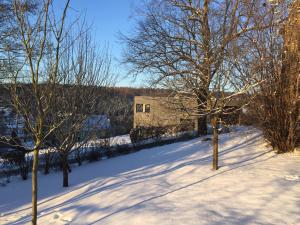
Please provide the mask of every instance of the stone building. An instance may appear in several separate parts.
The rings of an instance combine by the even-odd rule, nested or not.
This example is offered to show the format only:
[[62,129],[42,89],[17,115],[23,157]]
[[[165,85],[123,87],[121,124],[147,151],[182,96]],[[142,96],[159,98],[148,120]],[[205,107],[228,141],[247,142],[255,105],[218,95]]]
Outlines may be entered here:
[[[134,96],[134,121],[133,128],[140,127],[176,127],[183,130],[191,130],[198,131],[198,116],[193,115],[189,115],[185,110],[196,108],[197,105],[195,101],[191,100],[187,100],[182,103],[182,101],[179,101],[178,97],[164,97],[142,96]],[[226,124],[239,123],[240,115],[241,110],[238,110],[238,113],[232,113],[231,115],[221,116],[221,118]],[[242,101],[235,99],[228,103],[226,107],[234,110],[241,107]]]
[[197,130],[197,118],[194,116],[190,116],[182,110],[178,109],[177,104],[175,108],[176,98],[164,97],[142,96],[134,96],[134,121],[133,128],[140,127],[160,127],[173,126],[177,126],[184,123],[189,123],[193,130]]

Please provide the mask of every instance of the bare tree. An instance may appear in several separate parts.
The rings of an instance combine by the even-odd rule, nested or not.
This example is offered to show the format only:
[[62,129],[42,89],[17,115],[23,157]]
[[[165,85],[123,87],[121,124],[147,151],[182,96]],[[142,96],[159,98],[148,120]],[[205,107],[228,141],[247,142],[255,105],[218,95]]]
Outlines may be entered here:
[[[96,125],[90,124],[85,124],[88,118],[96,113],[97,109],[97,103],[103,101],[102,97],[106,93],[98,94],[97,89],[114,85],[115,77],[110,70],[110,56],[107,48],[100,51],[92,41],[88,30],[80,30],[79,34],[66,38],[62,45],[65,47],[59,65],[60,76],[59,77],[59,86],[56,87],[56,91],[51,109],[50,121],[55,124],[63,120],[64,122],[56,129],[52,133],[50,137],[52,146],[56,148],[62,160],[63,180],[63,187],[69,187],[68,176],[68,172],[70,169],[68,165],[68,156],[74,149],[79,148],[90,140],[92,132],[97,129]],[[101,123],[101,121],[96,121],[96,123]],[[76,37],[75,41],[72,39]]]
[[[11,73],[17,69],[19,55],[21,54],[20,49],[20,43],[19,38],[16,31],[18,26],[17,20],[14,16],[14,2],[9,0],[0,0],[0,81],[9,81],[6,80]],[[36,0],[29,0],[24,2],[18,2],[19,6],[23,8],[28,14],[33,15],[35,14],[39,4]]]
[[300,86],[299,63],[300,59],[299,48],[300,33],[298,31],[300,27],[299,18],[299,10],[300,2],[295,0],[293,4],[289,1],[280,1],[265,7],[270,7],[273,13],[269,18],[271,25],[269,28],[259,32],[253,32],[247,36],[247,41],[249,49],[248,54],[240,58],[244,62],[244,66],[239,67],[243,74],[251,74],[255,76],[257,80],[262,81],[258,87],[254,90],[257,96],[251,105],[256,118],[266,137],[274,148],[277,149],[278,153],[283,153],[289,151],[293,151],[297,142],[299,143],[300,137],[299,129],[300,125],[299,116],[300,112],[299,93]]
[[[37,10],[36,15],[31,16],[25,8],[21,5],[19,0],[14,0],[13,4],[14,14],[18,25],[16,31],[21,48],[23,62],[22,67],[17,70],[12,79],[11,90],[13,105],[18,113],[24,118],[28,131],[32,134],[34,141],[33,156],[32,179],[32,224],[37,224],[37,194],[38,190],[37,179],[39,152],[45,139],[58,127],[63,123],[63,120],[52,123],[47,122],[51,109],[58,81],[60,56],[61,50],[61,45],[65,32],[65,22],[70,1],[66,1],[61,17],[55,15],[51,4],[52,0],[45,0]],[[53,51],[53,55],[48,53]],[[50,73],[48,68],[51,68]]]
[[[238,57],[238,51],[234,56],[231,50],[236,49],[239,43],[239,39],[251,31],[263,29],[269,24],[260,24],[270,12],[263,7],[264,1],[246,1],[232,0],[228,1],[194,0],[156,0],[148,1],[141,15],[137,28],[131,37],[121,36],[127,46],[123,61],[131,66],[133,74],[149,73],[152,84],[170,89],[184,101],[188,98],[194,99],[195,103],[193,107],[184,107],[186,111],[190,114],[198,117],[198,134],[206,134],[207,116],[211,118],[212,125],[214,129],[214,159],[213,168],[217,170],[217,127],[216,122],[226,106],[231,100],[248,91],[255,84],[251,78],[241,85],[234,85],[239,81],[236,76],[232,61]],[[228,91],[233,94],[225,95]]]

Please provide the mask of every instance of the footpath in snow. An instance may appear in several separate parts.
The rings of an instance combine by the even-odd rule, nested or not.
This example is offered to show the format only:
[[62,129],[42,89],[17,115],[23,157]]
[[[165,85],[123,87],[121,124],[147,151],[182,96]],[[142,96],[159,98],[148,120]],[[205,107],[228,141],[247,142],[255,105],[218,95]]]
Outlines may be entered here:
[[[74,168],[70,176],[70,188],[62,188],[62,173],[56,173],[39,176],[39,183],[38,224],[83,224],[144,225],[211,224],[300,224],[300,156],[296,154],[275,155],[264,141],[259,131],[251,128],[244,128],[238,131],[220,136],[220,169],[216,171],[211,171],[212,147],[210,142],[197,139],[143,150],[135,153],[93,163]],[[26,181],[15,181],[5,187],[0,187],[0,224],[30,224],[31,183],[30,179]]]

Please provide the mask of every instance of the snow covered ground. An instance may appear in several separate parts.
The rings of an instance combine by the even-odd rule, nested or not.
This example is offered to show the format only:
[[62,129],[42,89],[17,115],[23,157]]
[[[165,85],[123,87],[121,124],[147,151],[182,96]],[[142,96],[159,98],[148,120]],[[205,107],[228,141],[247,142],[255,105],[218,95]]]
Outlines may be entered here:
[[[47,176],[39,175],[39,191],[38,220],[39,224],[121,224],[136,225],[151,224],[156,225],[195,224],[300,224],[300,155],[294,154],[277,155],[272,152],[262,138],[260,132],[254,129],[242,129],[242,131],[220,135],[220,169],[216,171],[211,171],[211,146],[210,142],[197,139],[144,150],[135,153],[85,165],[81,167],[75,167],[70,175],[70,188],[61,188],[62,180],[61,173],[53,173]],[[26,181],[15,181],[5,187],[0,187],[0,224],[25,224],[30,222],[31,180]]]

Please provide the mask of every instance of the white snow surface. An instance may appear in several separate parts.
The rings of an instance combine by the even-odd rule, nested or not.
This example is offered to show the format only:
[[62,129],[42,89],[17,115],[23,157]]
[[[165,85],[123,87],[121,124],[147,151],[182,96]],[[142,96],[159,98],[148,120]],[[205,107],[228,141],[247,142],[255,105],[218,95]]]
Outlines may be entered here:
[[[280,155],[275,154],[264,140],[260,132],[253,128],[242,128],[237,131],[220,136],[220,148],[219,163],[221,167],[218,171],[211,171],[212,147],[210,141],[202,141],[203,138],[147,149],[134,153],[73,168],[70,178],[70,188],[62,188],[62,176],[60,172],[47,175],[39,174],[39,181],[38,224],[74,224],[159,225],[171,225],[182,224],[186,225],[209,224],[300,224],[300,157],[297,153]],[[30,224],[31,180],[26,181],[15,181],[4,187],[0,187],[0,224]]]

